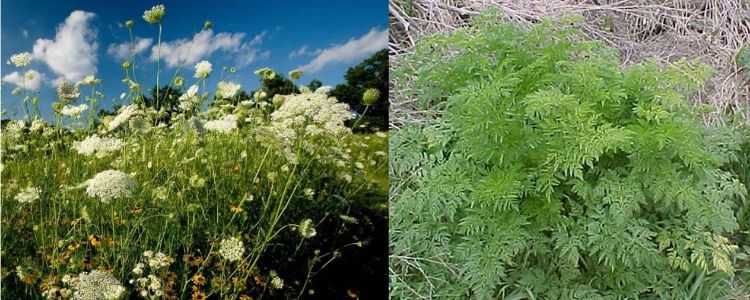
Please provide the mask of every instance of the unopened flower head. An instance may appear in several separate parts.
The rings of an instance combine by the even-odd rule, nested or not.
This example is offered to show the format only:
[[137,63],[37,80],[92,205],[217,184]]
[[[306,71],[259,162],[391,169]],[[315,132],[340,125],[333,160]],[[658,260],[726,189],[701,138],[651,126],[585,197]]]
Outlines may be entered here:
[[20,192],[13,198],[17,201],[21,203],[30,203],[40,198],[41,190],[41,189],[34,187],[30,186]]
[[228,82],[220,81],[218,84],[218,88],[216,94],[217,97],[225,99],[233,98],[237,93],[241,87],[241,85],[233,82]]
[[267,97],[267,93],[266,92],[262,90],[259,90],[254,93],[254,98],[256,101],[260,101],[266,98]]
[[244,246],[242,242],[238,237],[232,237],[228,239],[223,239],[220,244],[219,254],[226,259],[230,261],[237,261],[241,259],[244,252]]
[[289,73],[289,77],[293,80],[297,80],[302,77],[303,73],[302,70],[298,69],[295,69]]
[[368,105],[368,106],[373,104],[379,99],[380,95],[380,91],[377,89],[373,88],[369,88],[363,93],[362,100],[363,104]]
[[103,271],[93,270],[94,271],[80,273],[77,280],[73,281],[72,286],[75,292],[73,293],[75,299],[88,300],[103,299],[110,300],[119,299],[124,294],[125,289],[115,277],[111,274]]
[[25,67],[26,66],[31,62],[32,58],[32,57],[31,53],[27,52],[23,52],[21,53],[15,54],[10,57],[9,62],[10,63],[19,68]]
[[124,24],[126,28],[130,29],[131,28],[133,27],[134,23],[134,21],[132,20],[127,20]]
[[256,75],[260,76],[262,80],[270,80],[275,78],[275,74],[276,75],[274,70],[266,67],[266,68],[259,69],[254,72]]
[[132,197],[136,187],[135,181],[126,173],[116,170],[107,170],[97,174],[92,178],[85,182],[86,190],[88,196],[98,198],[103,202],[106,203],[113,199],[121,198]]
[[199,79],[203,79],[207,78],[212,70],[212,66],[210,62],[203,60],[195,65],[195,69],[196,69],[194,76],[195,78]]
[[162,19],[165,14],[165,9],[164,5],[156,5],[151,8],[151,9],[144,12],[143,19],[149,23],[153,24],[160,23]]
[[272,102],[275,107],[279,107],[284,103],[284,99],[285,99],[284,95],[277,94],[273,96]]

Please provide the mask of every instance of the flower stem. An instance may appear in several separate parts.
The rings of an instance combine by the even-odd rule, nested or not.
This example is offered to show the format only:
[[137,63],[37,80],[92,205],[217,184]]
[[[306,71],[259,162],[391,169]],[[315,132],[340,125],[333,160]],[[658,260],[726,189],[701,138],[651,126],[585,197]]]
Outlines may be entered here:
[[156,103],[155,108],[158,112],[159,108],[159,88],[160,66],[160,61],[161,43],[162,29],[162,25],[160,21],[159,24],[159,33],[158,37],[157,60],[157,65],[156,86]]

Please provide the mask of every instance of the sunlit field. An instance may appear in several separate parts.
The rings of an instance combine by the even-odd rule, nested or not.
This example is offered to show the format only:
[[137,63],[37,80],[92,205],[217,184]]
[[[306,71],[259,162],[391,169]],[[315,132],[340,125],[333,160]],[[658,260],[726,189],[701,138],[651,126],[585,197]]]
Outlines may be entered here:
[[[23,101],[27,117],[3,123],[2,131],[2,254],[2,295],[4,299],[124,299],[128,298],[167,299],[289,299],[365,294],[368,289],[385,291],[387,220],[387,133],[375,129],[354,134],[351,128],[363,127],[362,115],[353,114],[349,106],[328,95],[328,88],[293,87],[289,92],[271,95],[270,83],[281,78],[294,82],[303,74],[295,69],[285,76],[267,67],[243,76],[256,76],[262,85],[252,96],[243,93],[239,84],[223,80],[215,87],[207,86],[206,77],[218,75],[208,60],[157,75],[157,91],[146,91],[134,72],[140,60],[124,62],[123,105],[108,114],[96,114],[97,102],[105,100],[100,90],[101,82],[94,74],[79,81],[59,84],[52,122],[38,118],[38,94],[20,89],[2,102]],[[165,8],[157,5],[137,21],[161,27]],[[23,53],[11,58],[11,66],[23,72],[31,57]],[[381,96],[375,89],[362,94],[365,107]]]

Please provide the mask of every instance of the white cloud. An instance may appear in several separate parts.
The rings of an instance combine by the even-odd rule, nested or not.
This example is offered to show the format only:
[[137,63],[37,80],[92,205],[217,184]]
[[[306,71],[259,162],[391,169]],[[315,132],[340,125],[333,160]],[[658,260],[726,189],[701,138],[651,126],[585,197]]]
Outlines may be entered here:
[[[253,61],[260,55],[256,47],[261,44],[265,31],[256,36],[249,42],[242,42],[246,35],[245,33],[232,33],[222,32],[214,34],[213,30],[209,29],[199,34],[195,37],[195,43],[191,46],[192,40],[188,39],[182,39],[166,42],[162,42],[161,56],[169,67],[177,67],[184,59],[186,65],[191,65],[218,51],[237,54],[237,62],[248,63]],[[158,44],[151,48],[150,60],[156,61],[158,57]]]
[[29,32],[28,34],[28,30],[24,29],[22,30],[22,34],[24,38],[28,38]]
[[88,12],[77,10],[71,13],[64,22],[58,26],[56,36],[54,40],[46,39],[36,39],[33,49],[33,54],[34,58],[44,61],[54,73],[60,76],[51,82],[56,84],[62,80],[75,81],[82,79],[85,75],[96,73],[97,58],[96,53],[98,48],[97,35],[96,29],[90,26],[90,22],[95,16],[95,14]]
[[6,75],[1,78],[3,82],[11,83],[19,87],[23,88],[25,83],[26,89],[33,90],[38,90],[44,78],[44,76],[37,71],[32,69],[31,69],[26,72],[26,74],[33,74],[33,79],[24,81],[24,75],[16,71]]
[[374,27],[366,34],[358,38],[353,38],[344,44],[335,45],[331,47],[322,50],[315,58],[305,65],[299,68],[308,73],[313,73],[318,71],[330,64],[341,63],[350,63],[362,58],[367,55],[373,53],[386,47],[388,36],[387,30],[378,30]]
[[304,45],[299,48],[300,49],[293,50],[293,51],[289,53],[288,58],[291,59],[293,58],[302,56],[309,53],[308,50],[308,46],[306,45]]
[[[108,48],[107,53],[112,56],[118,60],[123,60],[128,59],[131,55],[131,49],[132,45],[130,41],[118,44],[110,44]],[[151,46],[153,42],[153,38],[145,38],[135,37],[135,50],[136,54],[142,52]]]
[[243,43],[238,52],[235,62],[238,67],[246,66],[258,60],[266,60],[270,57],[270,53],[268,50],[262,51],[257,47],[261,45],[266,34],[266,31],[264,31],[254,37],[249,43]]

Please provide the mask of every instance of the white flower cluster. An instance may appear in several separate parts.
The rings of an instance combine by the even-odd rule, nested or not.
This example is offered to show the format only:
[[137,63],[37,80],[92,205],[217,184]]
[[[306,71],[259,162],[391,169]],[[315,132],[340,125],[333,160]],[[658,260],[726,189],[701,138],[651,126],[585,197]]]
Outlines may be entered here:
[[223,133],[228,133],[237,128],[237,117],[233,115],[227,115],[217,120],[213,120],[205,122],[204,128],[211,131],[215,131]]
[[2,133],[3,135],[7,134],[12,137],[16,138],[21,137],[22,134],[26,127],[25,121],[21,120],[15,120],[10,122]]
[[199,89],[198,85],[192,85],[186,92],[186,93],[182,95],[178,98],[179,102],[179,108],[185,111],[192,111],[200,105],[200,100],[197,96],[198,90]]
[[151,9],[144,12],[143,19],[149,23],[153,24],[160,23],[165,13],[165,9],[164,5],[156,5],[151,8]]
[[164,267],[168,267],[174,260],[173,258],[161,252],[154,253],[151,251],[144,251],[144,255],[148,260],[149,268],[156,269]]
[[35,117],[30,126],[29,130],[34,132],[43,130],[46,125],[46,124],[41,118]]
[[142,263],[137,263],[135,267],[132,270],[132,272],[136,275],[142,275],[143,273],[143,268],[146,266]]
[[339,138],[351,132],[344,124],[345,121],[352,118],[352,114],[347,104],[338,102],[336,98],[328,97],[326,90],[321,88],[312,93],[285,95],[283,104],[271,114],[271,124],[268,130],[274,135],[287,147],[294,145],[298,138],[304,138],[307,143],[305,149],[313,152],[315,144],[310,143],[311,138]]
[[73,294],[73,293],[70,289],[64,288],[59,288],[55,286],[51,286],[51,287],[43,292],[42,291],[42,296],[46,298],[47,299],[70,299]]
[[207,78],[212,70],[212,66],[210,62],[203,60],[195,65],[196,73],[195,71],[194,77],[199,79],[203,79]]
[[112,199],[127,197],[132,197],[134,191],[136,187],[135,181],[126,173],[116,170],[107,170],[97,174],[92,178],[86,181],[85,183],[87,195],[90,197],[98,197],[102,202],[107,203]]
[[125,289],[115,277],[109,273],[97,270],[92,270],[94,271],[80,273],[77,279],[72,282],[72,286],[75,292],[73,293],[75,299],[86,300],[119,299],[125,291]]
[[90,74],[91,75],[86,75],[83,80],[80,81],[76,84],[81,85],[95,85],[101,83],[101,80],[96,78],[94,75]]
[[[140,291],[140,296],[147,299],[157,299],[163,295],[162,288],[162,282],[155,274],[150,274],[146,277],[142,277],[135,280]],[[131,279],[131,283],[133,282]]]
[[66,105],[61,109],[60,113],[65,116],[73,118],[79,118],[82,112],[88,109],[88,105],[84,104],[81,104],[77,106],[71,105]]
[[282,289],[284,285],[284,280],[278,276],[278,275],[275,270],[271,270],[269,273],[269,277],[271,278],[271,287],[274,289]]
[[241,259],[244,252],[244,247],[242,241],[238,238],[232,237],[228,239],[223,239],[220,243],[220,247],[219,252],[221,256],[230,261],[237,261]]
[[229,82],[220,81],[218,84],[216,95],[218,98],[225,99],[233,98],[237,93],[241,87],[241,85],[233,82]]
[[122,140],[115,138],[106,138],[108,137],[101,138],[96,135],[88,137],[82,141],[78,142],[79,141],[74,142],[73,147],[78,153],[87,156],[91,155],[96,153],[98,157],[102,157],[109,153],[118,151],[122,148],[124,144]]
[[137,106],[134,104],[122,107],[119,114],[107,125],[110,131],[114,130],[117,128],[138,112]]
[[40,198],[41,190],[41,189],[34,187],[30,186],[20,192],[13,198],[17,201],[21,203],[30,203]]
[[316,231],[314,227],[312,225],[312,220],[310,219],[304,219],[299,225],[299,229],[300,235],[304,238],[311,238],[315,236],[316,235]]
[[10,57],[9,62],[10,63],[19,68],[27,66],[31,61],[32,59],[32,54],[28,52],[23,52],[21,53],[15,54]]
[[57,86],[56,92],[58,96],[61,100],[66,101],[76,99],[80,96],[79,89],[78,85],[75,85],[69,82],[63,82]]

